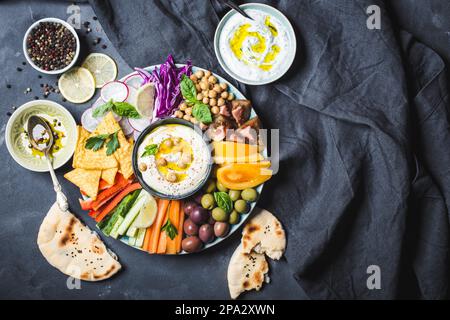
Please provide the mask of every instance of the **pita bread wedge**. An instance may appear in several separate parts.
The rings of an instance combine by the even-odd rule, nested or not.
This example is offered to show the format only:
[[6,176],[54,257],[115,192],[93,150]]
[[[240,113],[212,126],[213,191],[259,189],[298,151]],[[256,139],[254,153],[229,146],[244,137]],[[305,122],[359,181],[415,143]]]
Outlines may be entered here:
[[249,253],[253,250],[257,253],[265,254],[272,259],[279,260],[282,256],[286,247],[286,240],[285,233],[280,222],[273,214],[266,210],[258,208],[255,208],[256,214],[243,229],[242,238],[242,244],[243,252]]
[[111,277],[121,269],[120,263],[116,260],[116,256],[107,249],[102,241],[86,226],[81,223],[74,215],[67,211],[65,212],[61,211],[56,203],[51,208],[42,223],[38,234],[37,243],[42,254],[50,264],[65,274],[72,277],[87,281],[100,281]]
[[229,263],[227,276],[230,295],[232,299],[236,299],[242,292],[249,291],[254,289],[258,291],[261,289],[266,277],[266,275],[269,269],[268,264],[265,258],[264,254],[254,253],[256,252],[246,253],[242,252],[242,246],[240,244],[233,254]]
[[98,170],[89,170],[76,168],[69,172],[64,175],[65,178],[77,186],[91,198],[96,199],[98,192],[99,183],[102,171]]
[[108,169],[102,170],[101,175],[101,179],[105,180],[109,185],[113,185],[115,182],[115,178],[118,171],[118,168],[110,168],[112,169]]

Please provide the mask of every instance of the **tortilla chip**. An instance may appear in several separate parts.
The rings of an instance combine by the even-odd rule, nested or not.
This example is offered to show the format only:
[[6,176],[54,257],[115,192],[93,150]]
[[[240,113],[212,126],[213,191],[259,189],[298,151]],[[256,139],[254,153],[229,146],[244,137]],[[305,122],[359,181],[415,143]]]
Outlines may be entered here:
[[77,168],[69,172],[64,175],[65,178],[77,186],[87,195],[91,198],[95,199],[98,193],[99,183],[101,175],[101,170],[89,170]]
[[117,168],[118,164],[116,158],[113,156],[106,156],[106,146],[97,151],[90,150],[85,148],[85,144],[87,139],[92,135],[82,127],[78,127],[78,137],[77,144],[73,159],[73,167],[76,168],[98,170]]
[[114,184],[116,175],[118,171],[118,168],[112,168],[110,169],[102,170],[101,177],[104,180],[110,185],[112,185]]
[[95,135],[102,134],[110,134],[114,133],[118,131],[118,138],[120,146],[113,154],[115,158],[118,162],[120,171],[126,180],[133,175],[132,161],[133,143],[130,143],[126,138],[120,126],[113,116],[112,112],[109,112],[103,119],[94,132]]

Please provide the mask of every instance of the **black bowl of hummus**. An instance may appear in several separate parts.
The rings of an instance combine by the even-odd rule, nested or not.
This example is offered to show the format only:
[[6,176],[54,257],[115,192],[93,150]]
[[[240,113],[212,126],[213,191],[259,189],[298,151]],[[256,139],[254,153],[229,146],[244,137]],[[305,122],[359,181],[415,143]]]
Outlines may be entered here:
[[133,168],[135,175],[144,189],[156,197],[174,200],[187,198],[197,193],[207,181],[211,173],[212,165],[211,149],[204,137],[201,130],[190,122],[177,118],[166,118],[154,122],[141,133],[137,139],[133,151]]

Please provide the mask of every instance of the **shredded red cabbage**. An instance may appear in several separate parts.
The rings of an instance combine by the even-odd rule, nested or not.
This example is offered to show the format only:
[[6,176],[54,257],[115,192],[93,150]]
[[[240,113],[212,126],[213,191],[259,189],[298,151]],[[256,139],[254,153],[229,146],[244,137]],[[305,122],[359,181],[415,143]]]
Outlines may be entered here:
[[192,64],[189,59],[184,67],[178,68],[175,64],[172,55],[169,55],[165,63],[161,64],[160,68],[156,67],[154,71],[150,73],[144,69],[136,68],[135,69],[143,79],[143,84],[151,82],[155,84],[156,95],[153,113],[153,120],[171,115],[181,102],[182,98],[180,86],[181,79],[183,74],[190,76],[191,74]]

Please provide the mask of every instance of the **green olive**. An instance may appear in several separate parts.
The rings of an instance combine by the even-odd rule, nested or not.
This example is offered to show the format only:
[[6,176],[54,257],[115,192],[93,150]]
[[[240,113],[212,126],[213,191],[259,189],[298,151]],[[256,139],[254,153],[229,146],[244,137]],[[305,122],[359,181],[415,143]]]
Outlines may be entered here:
[[245,200],[239,199],[241,200],[237,200],[234,205],[236,211],[239,213],[243,214],[248,212],[249,210],[249,208],[248,204]]
[[229,223],[232,225],[236,224],[240,221],[240,217],[239,213],[235,210],[233,210],[230,215],[229,218]]
[[203,208],[210,210],[214,208],[215,204],[214,196],[211,194],[207,194],[209,193],[205,194],[204,194],[201,199],[201,204]]
[[230,190],[229,193],[230,198],[233,202],[239,200],[241,196],[241,191],[237,190]]
[[222,192],[228,192],[228,190],[223,184],[218,181],[217,182],[217,189]]
[[205,187],[205,192],[208,193],[213,193],[216,189],[216,184],[214,180],[208,180],[208,181]]
[[221,208],[217,207],[212,210],[212,216],[214,220],[220,222],[224,222],[228,221],[228,214]]
[[244,190],[243,190],[241,194],[242,198],[243,199],[247,201],[252,202],[256,201],[258,195],[256,190],[251,188],[249,188]]

